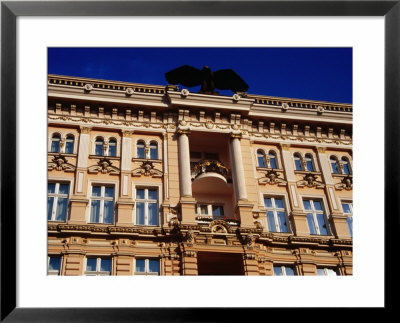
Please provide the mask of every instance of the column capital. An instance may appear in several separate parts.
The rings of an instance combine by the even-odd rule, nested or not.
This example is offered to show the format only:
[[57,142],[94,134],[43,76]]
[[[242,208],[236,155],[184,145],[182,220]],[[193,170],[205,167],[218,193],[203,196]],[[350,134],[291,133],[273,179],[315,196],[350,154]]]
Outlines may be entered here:
[[132,136],[134,132],[135,131],[124,131],[123,129],[122,133],[123,137],[132,137]]
[[90,127],[84,126],[80,126],[80,130],[81,134],[89,134],[92,128]]
[[188,136],[191,134],[191,130],[188,128],[178,128],[177,133],[180,135],[184,134]]
[[291,145],[289,144],[280,144],[281,149],[284,150],[289,150],[289,149]]
[[327,149],[326,147],[316,147],[318,153],[325,153]]
[[233,139],[239,139],[239,141],[242,137],[242,132],[231,132],[230,134],[230,138]]

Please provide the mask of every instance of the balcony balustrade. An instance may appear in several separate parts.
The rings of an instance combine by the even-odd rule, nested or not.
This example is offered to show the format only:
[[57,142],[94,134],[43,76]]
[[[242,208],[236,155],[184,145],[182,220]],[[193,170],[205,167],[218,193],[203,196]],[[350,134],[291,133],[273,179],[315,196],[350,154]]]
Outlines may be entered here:
[[215,173],[223,176],[228,184],[232,182],[231,173],[229,169],[221,162],[217,160],[202,160],[191,165],[192,177],[192,181],[194,180],[203,174],[210,173]]

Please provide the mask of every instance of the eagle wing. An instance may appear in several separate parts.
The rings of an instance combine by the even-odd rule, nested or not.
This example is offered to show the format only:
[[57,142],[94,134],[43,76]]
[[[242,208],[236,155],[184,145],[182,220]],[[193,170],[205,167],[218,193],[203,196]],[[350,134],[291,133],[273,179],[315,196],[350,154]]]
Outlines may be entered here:
[[223,69],[215,72],[214,71],[215,86],[216,88],[221,89],[230,89],[234,92],[240,91],[241,92],[245,92],[247,91],[249,87],[247,83],[235,72],[231,69]]
[[169,84],[180,84],[184,86],[191,87],[199,85],[202,83],[202,71],[194,67],[188,65],[184,65],[182,66],[174,69],[166,73],[165,74],[166,79]]

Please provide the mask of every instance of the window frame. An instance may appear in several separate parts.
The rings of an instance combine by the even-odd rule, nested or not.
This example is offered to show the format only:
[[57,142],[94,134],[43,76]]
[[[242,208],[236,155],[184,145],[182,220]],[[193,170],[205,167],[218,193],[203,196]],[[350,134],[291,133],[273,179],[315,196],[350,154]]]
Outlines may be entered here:
[[[224,204],[222,203],[217,203],[201,202],[197,202],[196,205],[196,216],[202,216],[209,217],[213,219],[220,219],[225,217],[225,211]],[[213,207],[221,207],[223,211],[223,214],[221,215],[213,215]],[[207,214],[201,214],[201,206],[207,206]]]
[[[134,263],[134,275],[147,276],[161,276],[161,262],[159,258],[158,257],[146,256],[139,256],[135,258]],[[157,272],[150,272],[149,269],[149,264],[150,260],[157,260],[158,264],[158,267],[159,271]],[[145,271],[143,272],[139,272],[135,269],[137,268],[136,263],[137,260],[145,260]]]
[[[155,185],[151,183],[133,183],[134,201],[135,202],[133,212],[133,221],[134,225],[143,226],[159,227],[162,223],[162,218],[160,215],[160,208],[162,197],[162,189],[161,184]],[[148,205],[149,201],[154,201],[156,200],[152,200],[146,199],[146,195],[148,198],[148,190],[157,190],[157,203],[156,201],[157,208],[157,224],[148,224]],[[137,201],[138,203],[137,194],[137,189],[145,189],[145,199],[139,199],[139,203],[144,201],[145,205],[145,224],[138,224],[137,217]]]
[[[113,261],[113,257],[108,255],[99,255],[101,256],[95,255],[86,255],[85,258],[83,270],[83,274],[86,276],[112,276],[114,267]],[[96,271],[88,271],[87,268],[87,262],[88,258],[92,258],[91,259],[95,258],[96,260]],[[103,259],[109,259],[110,261],[111,267],[109,272],[107,271],[101,271],[101,260]]]
[[[148,148],[149,146],[148,159],[153,160],[158,160],[160,159],[159,149],[159,145],[158,141],[154,140],[151,140],[149,143]],[[151,153],[152,155],[152,150],[155,151],[156,153],[156,158],[152,158]],[[154,148],[152,149],[152,145],[155,145],[155,150]]]
[[[309,153],[305,153],[303,160],[304,160],[304,164],[305,168],[304,170],[308,172],[317,172],[316,166],[315,159],[313,155],[314,154]],[[309,161],[312,167],[312,170],[310,170],[308,166],[309,165]]]
[[[303,159],[302,155],[298,152],[297,152],[293,153],[294,170],[297,171],[304,171]],[[299,162],[300,169],[298,169],[296,161],[297,159]]]
[[[273,269],[274,275],[272,276],[299,276],[298,270],[294,264],[284,264],[280,263],[278,264],[273,264]],[[275,267],[280,267],[282,271],[282,275],[275,275]],[[286,275],[286,267],[293,269],[294,275]]]
[[[303,211],[306,213],[306,220],[309,230],[309,234],[313,236],[331,236],[333,233],[329,224],[329,217],[330,215],[327,210],[326,205],[328,205],[326,200],[324,196],[319,196],[307,195],[305,196],[301,196],[302,202]],[[321,202],[323,210],[322,210],[325,223],[326,227],[327,233],[326,235],[320,234],[320,230],[319,226],[318,219],[315,214],[321,212],[307,212],[310,211],[319,211],[312,207],[314,209],[310,210],[306,210],[304,204],[305,199],[306,200],[312,201],[316,200]],[[314,225],[314,228],[316,232],[315,234],[311,233],[307,217],[308,213],[312,213]]]
[[[61,143],[62,137],[60,133],[56,132],[54,132],[53,134],[52,132],[50,139],[50,143],[49,152],[54,153],[61,153]],[[58,139],[58,149],[57,151],[53,151],[53,142],[57,137]]]
[[[66,135],[65,138],[64,153],[67,154],[74,154],[75,152],[75,135],[69,133],[69,134]],[[67,152],[67,147],[68,143],[71,143],[71,137],[72,139],[72,152]]]
[[[342,165],[342,174],[347,175],[352,175],[352,168],[350,163],[350,159],[346,156],[342,156],[340,160],[340,161]],[[345,165],[347,165],[348,173],[345,172]]]
[[[98,156],[104,156],[104,149],[105,141],[104,137],[99,136],[95,136],[97,137],[94,137],[94,146],[93,155]],[[101,148],[102,152],[101,155],[97,154],[97,146],[98,146],[97,142],[100,142],[100,139],[102,142]]]
[[[87,191],[88,198],[89,200],[89,204],[87,218],[87,223],[96,224],[101,224],[110,225],[115,224],[116,218],[116,205],[118,188],[118,184],[117,182],[105,181],[93,181],[89,180],[88,185],[89,189]],[[104,194],[105,192],[105,187],[113,187],[114,189],[113,202],[113,219],[112,223],[104,223],[104,215],[102,212],[104,212],[104,200],[109,200],[109,196],[105,199],[101,199],[103,196],[98,197],[94,196],[94,200],[99,200],[100,198],[100,210],[99,219],[102,218],[103,222],[91,222],[92,201],[93,197],[92,194],[93,186],[101,186],[101,192],[103,192],[103,186],[104,188]]]
[[[279,195],[263,194],[263,200],[265,211],[266,209],[265,215],[265,219],[267,226],[269,232],[278,233],[290,233],[292,232],[290,223],[288,215],[288,204],[286,200],[286,196],[284,195]],[[287,232],[281,231],[280,225],[279,226],[280,220],[279,222],[278,212],[282,212],[282,210],[284,211],[285,215],[286,226],[288,231]],[[273,212],[275,227],[275,231],[271,231],[270,228],[268,218],[268,211],[272,211]],[[276,197],[282,200],[284,205],[284,209],[278,208],[276,206],[275,201]],[[267,207],[265,201],[266,198],[270,198],[272,203],[273,203],[273,207]],[[277,226],[278,228],[280,231],[277,231]]]
[[[118,155],[118,143],[117,139],[112,137],[108,141],[107,152],[107,156],[112,157],[117,157]],[[115,154],[111,155],[111,146],[115,146]]]
[[[332,174],[341,174],[341,170],[338,157],[334,155],[331,155],[329,158]],[[334,170],[332,165],[333,163],[333,159],[335,163],[336,173]]]
[[[72,191],[72,189],[71,180],[65,180],[58,178],[48,178],[47,184],[53,183],[56,184],[55,189],[55,193],[47,193],[47,197],[53,197],[53,202],[52,215],[50,221],[49,219],[46,221],[55,222],[60,222],[65,223],[68,219],[68,215],[70,207],[69,206],[69,201]],[[58,193],[60,184],[68,184],[67,204],[67,206],[65,216],[65,220],[55,220],[56,212],[57,211],[58,199],[61,195]],[[65,198],[65,194],[62,194],[61,198]]]
[[[144,139],[137,139],[135,143],[135,158],[140,159],[146,159],[146,143]],[[142,143],[143,147],[143,157],[140,157],[138,151],[139,147]]]
[[[341,272],[340,272],[339,268],[335,267],[327,266],[320,267],[322,266],[317,266],[316,271],[317,276],[341,276]],[[322,269],[324,271],[324,275],[319,275],[318,273],[318,269]],[[329,274],[329,270],[331,270],[337,274],[335,275],[331,275]]]
[[[268,168],[275,169],[280,169],[280,167],[278,159],[278,153],[274,149],[270,149],[268,152],[268,159],[267,157],[268,164]],[[274,159],[275,161],[275,166],[277,167],[272,167],[271,164],[271,159]],[[274,157],[271,157],[272,156]]]
[[[353,237],[353,202],[349,200],[341,200],[342,213],[346,216],[346,222],[347,224],[350,237]],[[343,204],[347,204],[349,205],[350,213],[345,213],[343,208]],[[348,223],[350,222],[351,224]]]

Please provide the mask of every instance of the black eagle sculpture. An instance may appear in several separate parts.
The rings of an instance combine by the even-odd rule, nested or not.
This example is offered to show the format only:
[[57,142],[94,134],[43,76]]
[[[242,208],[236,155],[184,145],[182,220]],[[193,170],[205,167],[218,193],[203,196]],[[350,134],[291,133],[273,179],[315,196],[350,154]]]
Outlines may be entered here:
[[170,71],[165,74],[166,79],[169,84],[180,84],[187,87],[191,87],[201,85],[199,93],[210,94],[216,94],[215,89],[227,90],[229,89],[235,92],[246,92],[250,86],[236,73],[231,69],[223,69],[213,72],[211,70],[208,66],[204,66],[201,70],[189,65],[184,65]]

